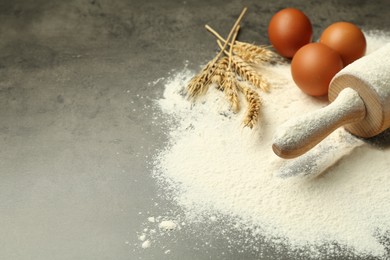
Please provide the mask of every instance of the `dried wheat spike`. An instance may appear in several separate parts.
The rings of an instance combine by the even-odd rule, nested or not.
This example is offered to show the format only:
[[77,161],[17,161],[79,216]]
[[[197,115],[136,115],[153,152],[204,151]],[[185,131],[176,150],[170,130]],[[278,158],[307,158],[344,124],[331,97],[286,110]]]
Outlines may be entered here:
[[252,129],[254,126],[258,121],[260,111],[261,103],[260,97],[256,91],[250,88],[245,86],[241,83],[239,81],[238,85],[241,91],[244,95],[248,103],[248,106],[245,117],[243,121],[244,126],[248,127]]
[[228,67],[228,63],[229,63],[228,57],[224,56],[217,61],[216,66],[217,66],[215,71],[212,77],[211,78],[211,82],[215,84],[216,84],[217,89],[222,90],[223,90],[223,88],[222,83],[226,76],[225,74]]
[[272,62],[276,59],[276,54],[265,46],[258,46],[253,44],[242,42],[236,41],[233,48],[233,53],[239,57],[246,62],[251,63],[257,63]]
[[187,87],[188,91],[188,94],[190,98],[195,98],[206,93],[208,89],[211,78],[213,75],[217,67],[216,60],[217,59],[212,59],[214,60],[209,61],[201,71],[191,79]]
[[238,91],[237,80],[235,76],[235,73],[228,67],[226,71],[225,72],[225,77],[222,82],[222,87],[224,90],[225,95],[226,95],[228,100],[231,105],[234,112],[238,112],[240,108],[239,104]]
[[248,81],[253,85],[261,89],[266,92],[270,91],[269,90],[269,85],[267,81],[260,75],[256,72],[254,68],[240,58],[234,55],[232,57],[232,64],[233,68],[239,76]]

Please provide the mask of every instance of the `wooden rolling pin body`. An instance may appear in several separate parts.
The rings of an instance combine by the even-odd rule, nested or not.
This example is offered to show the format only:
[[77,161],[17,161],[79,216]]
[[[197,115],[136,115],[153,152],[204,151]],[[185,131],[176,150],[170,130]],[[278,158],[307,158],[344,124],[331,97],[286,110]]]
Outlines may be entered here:
[[365,138],[375,136],[390,127],[390,43],[374,52],[365,56],[347,66],[334,76],[330,84],[329,91],[329,101],[334,103],[322,109],[288,122],[277,131],[274,137],[273,149],[276,154],[283,158],[294,158],[308,151],[334,130],[343,125],[347,131],[357,136]]

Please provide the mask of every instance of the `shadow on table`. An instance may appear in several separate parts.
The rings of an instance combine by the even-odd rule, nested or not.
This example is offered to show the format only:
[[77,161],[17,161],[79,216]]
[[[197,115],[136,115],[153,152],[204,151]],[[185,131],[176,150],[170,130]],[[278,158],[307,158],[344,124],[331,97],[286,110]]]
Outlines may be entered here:
[[390,128],[380,134],[376,136],[370,138],[360,139],[362,140],[368,144],[381,149],[386,149],[390,148]]

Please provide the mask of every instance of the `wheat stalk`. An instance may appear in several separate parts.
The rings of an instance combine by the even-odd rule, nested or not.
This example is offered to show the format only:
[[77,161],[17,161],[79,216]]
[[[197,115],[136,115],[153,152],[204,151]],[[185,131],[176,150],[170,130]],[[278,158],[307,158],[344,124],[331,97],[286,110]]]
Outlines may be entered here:
[[[233,53],[242,59],[246,62],[251,63],[261,63],[268,62],[268,63],[276,61],[277,55],[266,46],[258,46],[253,44],[237,41],[233,42]],[[206,29],[210,32],[220,41],[226,44],[226,40],[217,32],[212,28],[210,26],[206,26]],[[222,44],[218,43],[220,46]],[[228,44],[231,45],[231,43]]]
[[[243,42],[235,41],[240,27],[239,24],[247,8],[244,8],[231,30],[226,40],[208,25],[205,25],[206,29],[216,36],[220,51],[198,74],[191,79],[188,85],[188,93],[190,98],[194,98],[207,92],[210,84],[215,84],[218,89],[223,91],[234,112],[238,112],[240,108],[239,94],[244,95],[248,105],[246,113],[243,122],[245,127],[253,128],[258,122],[260,114],[261,100],[257,91],[251,88],[249,83],[255,87],[267,92],[269,88],[267,81],[258,73],[252,65],[268,62],[275,62],[277,55],[265,46],[258,46]],[[229,52],[225,49],[229,45]],[[242,81],[237,80],[238,75]]]
[[248,127],[252,129],[259,119],[260,110],[261,106],[261,101],[260,97],[256,91],[250,88],[245,86],[240,82],[238,82],[237,86],[238,86],[240,90],[244,95],[248,103],[248,106],[245,117],[244,116],[243,122],[244,126]]
[[[230,57],[232,60],[232,64],[234,69],[238,75],[239,75],[244,79],[248,81],[254,85],[254,86],[259,88],[266,92],[270,91],[269,90],[269,85],[267,81],[259,74],[256,71],[251,65],[240,58],[225,51],[223,52]],[[218,39],[217,42],[220,47],[223,45],[221,43]]]
[[239,76],[248,81],[254,86],[259,88],[264,91],[267,92],[269,91],[269,85],[267,81],[259,74],[258,74],[254,68],[240,58],[234,55],[233,55],[231,61],[232,59],[232,66],[233,68]]
[[236,29],[234,32],[232,39],[232,43],[230,46],[228,57],[228,61],[227,68],[225,72],[225,77],[222,81],[222,87],[224,90],[226,96],[231,105],[234,112],[238,112],[240,108],[239,104],[238,91],[237,81],[235,73],[232,70],[232,55],[233,43],[234,43],[237,36],[239,30],[239,26],[238,25]]
[[[230,44],[230,50],[228,53],[225,49],[224,53],[229,57],[228,69],[232,74],[231,68],[235,69],[236,73],[240,75],[244,79],[250,82],[254,85],[266,91],[268,90],[268,83],[249,65],[248,61],[243,60],[237,55],[233,55],[232,53],[235,47],[235,44],[240,43],[236,41],[232,41]],[[248,107],[243,122],[244,126],[252,129],[258,121],[260,111],[261,103],[260,97],[256,91],[250,88],[243,85],[243,83],[234,79],[233,83],[235,88],[239,91],[243,93],[248,103]],[[253,52],[257,51],[257,53],[254,53],[252,57],[254,57],[259,54],[260,48],[248,48],[249,45],[241,45],[242,49],[249,52]],[[234,102],[232,93],[228,93],[228,98],[231,104]],[[217,40],[218,45],[222,48],[222,44],[220,40]]]
[[201,71],[198,75],[194,76],[190,81],[187,87],[188,91],[189,98],[195,98],[198,96],[207,92],[211,77],[214,73],[217,66],[215,64],[219,59],[224,52],[226,47],[227,47],[228,43],[232,36],[237,35],[237,31],[239,27],[239,24],[248,8],[244,7],[239,16],[235,22],[223,46],[217,55],[208,63],[206,65]]

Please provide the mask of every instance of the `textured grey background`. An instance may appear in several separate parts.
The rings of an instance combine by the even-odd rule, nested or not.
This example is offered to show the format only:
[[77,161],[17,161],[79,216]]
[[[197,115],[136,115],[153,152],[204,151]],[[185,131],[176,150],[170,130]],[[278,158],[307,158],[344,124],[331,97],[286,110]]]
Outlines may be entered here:
[[[268,44],[266,30],[269,19],[279,9],[290,6],[303,10],[312,19],[315,39],[329,23],[342,20],[354,22],[365,29],[390,29],[389,0],[375,1],[271,1],[259,0],[255,1],[147,0],[79,0],[61,1],[57,0],[11,1],[1,0],[0,6],[0,259],[226,259],[251,259],[260,257],[256,251],[239,248],[228,248],[227,239],[202,230],[191,233],[180,232],[175,237],[161,238],[172,254],[164,255],[164,249],[157,246],[147,250],[139,249],[136,233],[141,231],[147,217],[162,215],[172,210],[173,205],[158,196],[159,192],[150,174],[149,161],[155,150],[163,146],[166,136],[158,125],[165,118],[152,119],[157,115],[151,103],[163,93],[163,82],[147,84],[167,75],[172,70],[180,70],[188,59],[190,68],[197,69],[212,57],[216,50],[214,40],[203,27],[207,22],[225,36],[244,5],[250,8],[243,21],[240,39],[261,44]],[[262,256],[269,259],[288,258],[270,248]],[[231,231],[229,237],[241,236]]]

